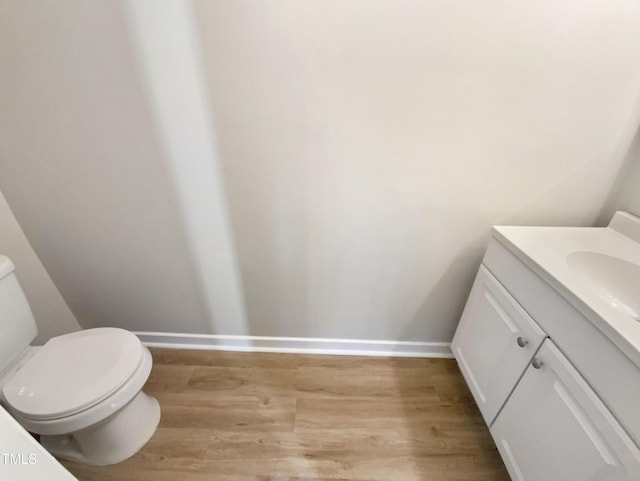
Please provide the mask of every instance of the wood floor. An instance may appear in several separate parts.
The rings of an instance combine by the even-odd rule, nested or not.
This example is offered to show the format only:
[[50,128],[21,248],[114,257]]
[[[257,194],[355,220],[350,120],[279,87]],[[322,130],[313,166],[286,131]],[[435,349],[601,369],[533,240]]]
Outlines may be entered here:
[[510,480],[454,360],[434,359],[379,358],[282,354],[236,353],[212,351],[152,350],[155,365],[144,391],[158,398],[162,411],[160,426],[151,441],[138,453],[127,461],[112,466],[92,467],[65,462],[65,466],[80,480],[170,481],[311,481],[340,480],[377,481],[427,481]]

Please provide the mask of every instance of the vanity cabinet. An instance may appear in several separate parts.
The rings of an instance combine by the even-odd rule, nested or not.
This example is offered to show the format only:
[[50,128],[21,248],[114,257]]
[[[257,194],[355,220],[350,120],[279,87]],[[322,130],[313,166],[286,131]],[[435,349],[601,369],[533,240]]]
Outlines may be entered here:
[[[493,238],[477,276],[452,343],[452,350],[472,394],[487,424],[513,481],[640,481],[640,452],[638,441],[637,409],[631,412],[627,395],[636,392],[640,382],[640,370],[551,287]],[[626,376],[624,382],[611,383],[618,375]],[[608,380],[602,376],[602,367],[607,366]],[[598,351],[589,348],[598,345]]]
[[490,425],[528,365],[533,356],[545,338],[544,332],[485,267],[481,266],[471,291],[468,301],[452,343],[452,348],[462,373],[478,405],[486,423]]
[[640,475],[640,452],[590,387],[551,340],[546,340],[532,361],[490,430],[505,463],[513,479],[519,481],[549,480],[562,481],[588,481],[638,480]]

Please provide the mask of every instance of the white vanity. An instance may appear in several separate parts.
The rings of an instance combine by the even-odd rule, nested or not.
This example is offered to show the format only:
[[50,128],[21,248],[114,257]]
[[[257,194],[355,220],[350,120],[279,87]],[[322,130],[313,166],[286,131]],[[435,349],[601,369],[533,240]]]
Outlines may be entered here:
[[513,480],[528,481],[640,481],[640,243],[640,219],[618,211],[607,228],[496,227],[474,284],[452,343],[452,350]]

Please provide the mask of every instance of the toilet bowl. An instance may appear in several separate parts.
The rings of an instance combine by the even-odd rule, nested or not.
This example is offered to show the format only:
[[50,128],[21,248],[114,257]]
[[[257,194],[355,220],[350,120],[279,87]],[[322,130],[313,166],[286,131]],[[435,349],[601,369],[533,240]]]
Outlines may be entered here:
[[42,445],[57,457],[87,464],[102,465],[117,463],[133,455],[151,438],[159,423],[160,409],[157,400],[141,391],[153,367],[151,354],[131,332],[116,328],[94,328],[52,338],[42,347],[29,346],[37,331],[28,305],[13,273],[13,265],[8,258],[0,255],[0,331],[7,334],[0,337],[0,402],[24,428],[33,433],[39,434]]
[[40,434],[42,445],[57,457],[89,464],[112,464],[128,458],[140,449],[153,435],[160,419],[160,409],[156,400],[141,390],[149,375],[152,364],[151,354],[134,335],[125,330],[113,328],[96,328],[56,337],[40,348],[31,349],[24,360],[3,379],[2,394],[4,404],[17,420],[30,432]]

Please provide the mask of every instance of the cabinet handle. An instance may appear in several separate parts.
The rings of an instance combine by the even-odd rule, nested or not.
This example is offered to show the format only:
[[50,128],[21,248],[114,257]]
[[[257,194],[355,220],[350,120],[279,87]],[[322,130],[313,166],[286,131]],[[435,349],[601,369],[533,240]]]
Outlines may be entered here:
[[544,363],[538,358],[533,358],[531,365],[536,369],[540,369],[543,365]]
[[524,347],[528,344],[528,342],[525,338],[520,336],[521,337],[518,337],[516,341],[519,347],[523,348]]

